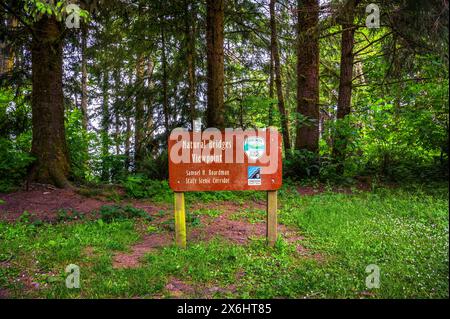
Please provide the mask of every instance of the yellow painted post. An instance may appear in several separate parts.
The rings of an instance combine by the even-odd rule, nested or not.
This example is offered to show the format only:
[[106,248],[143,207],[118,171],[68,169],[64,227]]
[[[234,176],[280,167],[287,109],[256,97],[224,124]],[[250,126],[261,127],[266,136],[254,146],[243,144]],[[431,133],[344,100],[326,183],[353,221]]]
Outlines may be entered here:
[[274,246],[277,239],[277,191],[268,191],[267,194],[267,241],[268,245],[272,247]]
[[185,207],[184,192],[175,192],[174,198],[175,198],[174,206],[175,216],[175,233],[176,245],[181,248],[186,248],[186,228],[185,211]]

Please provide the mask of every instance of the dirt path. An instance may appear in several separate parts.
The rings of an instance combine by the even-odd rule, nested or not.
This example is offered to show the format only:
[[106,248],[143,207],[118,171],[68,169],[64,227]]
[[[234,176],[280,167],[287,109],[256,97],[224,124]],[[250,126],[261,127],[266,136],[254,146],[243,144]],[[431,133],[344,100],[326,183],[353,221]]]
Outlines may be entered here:
[[[196,217],[200,219],[199,227],[188,227],[188,242],[209,241],[216,237],[220,237],[233,243],[246,246],[252,239],[260,239],[266,237],[266,225],[264,216],[265,202],[249,202],[242,204],[231,202],[218,202],[213,203],[197,203],[188,208],[188,212],[193,213],[211,210],[218,212],[213,216],[201,213]],[[43,221],[52,222],[57,220],[59,210],[75,210],[88,216],[93,216],[101,206],[115,204],[105,199],[85,197],[71,190],[63,190],[44,187],[28,191],[21,191],[9,194],[0,194],[0,199],[3,201],[0,206],[0,220],[15,221],[26,211]],[[130,204],[137,208],[143,209],[150,215],[156,216],[161,209],[167,213],[162,216],[154,219],[154,224],[163,230],[157,233],[144,235],[142,241],[131,247],[129,252],[116,254],[114,258],[114,268],[129,268],[138,267],[144,255],[159,248],[173,245],[173,230],[163,224],[171,221],[172,215],[166,212],[171,211],[170,205],[158,205],[152,204],[147,201],[134,201],[121,201],[121,205]],[[288,242],[296,245],[299,254],[315,258],[319,256],[311,256],[307,249],[302,246],[303,237],[295,229],[279,224],[278,229],[282,237]],[[250,213],[254,212],[257,216],[256,220],[249,220],[244,212]],[[315,194],[308,190],[301,193]]]
[[6,289],[0,288],[0,299],[8,299],[10,296],[9,292]]
[[[103,196],[87,197],[70,190],[57,189],[51,186],[43,185],[34,185],[31,191],[20,191],[8,194],[4,194],[0,193],[0,221],[2,220],[11,222],[17,220],[25,212],[32,214],[38,219],[45,222],[51,222],[56,221],[60,210],[75,211],[86,215],[90,215],[104,205],[111,205],[116,204]],[[223,217],[223,222],[219,223],[216,228],[210,230],[222,233],[228,233],[228,237],[233,238],[238,242],[245,241],[245,234],[249,233],[260,235],[263,230],[259,226],[254,229],[254,226],[244,225],[227,220],[226,213]],[[161,209],[167,209],[167,205],[155,205],[144,200],[140,201],[134,200],[129,201],[123,201],[119,204],[130,204],[146,211],[151,215]],[[298,193],[303,196],[316,195],[325,192],[325,186],[319,185],[318,187],[304,186],[297,188]],[[221,203],[220,209],[227,213],[234,212],[240,208],[233,204],[228,208],[226,203]],[[245,205],[258,209],[265,209],[264,203],[252,203]],[[347,187],[332,189],[336,192],[347,193],[352,193],[351,189]],[[369,188],[368,184],[360,183],[355,188],[366,192]],[[194,206],[195,209],[205,208],[209,207],[213,209],[217,208],[217,204],[213,205],[205,205],[199,204]]]
[[[98,209],[104,205],[114,205],[114,202],[101,197],[87,197],[79,194],[72,190],[61,189],[57,189],[50,186],[42,186],[29,191],[20,191],[8,194],[0,194],[0,220],[11,222],[18,220],[25,211],[32,214],[35,218],[45,222],[53,222],[57,220],[58,216],[58,211],[62,210],[71,211],[76,211],[83,214],[88,217],[93,216]],[[161,208],[148,202],[135,200],[133,201],[123,201],[119,204],[131,204],[136,207],[144,210],[151,214]]]
[[[220,215],[216,217],[212,217],[207,215],[199,215],[200,225],[196,227],[188,227],[187,243],[193,243],[203,241],[208,241],[218,237],[222,238],[230,242],[241,245],[247,245],[253,239],[258,239],[265,238],[266,234],[266,225],[265,221],[261,221],[251,222],[244,217],[236,217],[239,212],[265,209],[265,203],[254,202],[242,205],[231,202],[222,202],[213,204],[196,204],[189,210],[193,212],[204,209],[213,209],[220,210]],[[158,248],[171,246],[174,242],[174,234],[170,231],[166,230],[160,233],[147,235],[137,244],[131,247],[129,252],[124,252],[114,255],[113,268],[130,268],[139,267],[143,256],[154,251]],[[298,254],[308,258],[321,259],[321,256],[311,254],[302,244],[303,238],[296,229],[279,224],[278,227],[279,234],[288,242],[296,246]],[[155,223],[161,224],[168,219],[163,219]]]
[[215,294],[219,294],[224,295],[228,294],[232,296],[236,291],[236,285],[230,285],[225,287],[221,287],[212,285],[204,284],[198,284],[189,283],[174,277],[171,277],[168,281],[164,288],[164,293],[171,298],[179,299],[182,298],[200,298],[209,299],[213,298]]
[[0,220],[15,221],[25,212],[35,215],[35,217],[47,222],[54,221],[57,217],[57,211],[64,209],[76,210],[76,211],[87,214],[98,209],[103,205],[108,204],[108,202],[92,198],[85,197],[78,194],[71,190],[57,189],[49,187],[39,187],[41,188],[29,191],[20,191],[8,194],[0,194],[0,199],[2,202],[0,205]]

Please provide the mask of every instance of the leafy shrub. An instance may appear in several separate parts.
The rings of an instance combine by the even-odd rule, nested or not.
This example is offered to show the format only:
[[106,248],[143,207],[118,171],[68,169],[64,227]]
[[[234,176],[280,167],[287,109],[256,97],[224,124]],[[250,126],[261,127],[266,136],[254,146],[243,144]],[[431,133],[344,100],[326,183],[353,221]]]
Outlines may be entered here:
[[289,177],[293,179],[299,179],[307,177],[307,178],[319,175],[319,169],[320,169],[318,156],[314,153],[306,150],[295,150],[291,153],[287,153],[285,159],[283,163],[283,172],[284,176]]
[[186,215],[186,222],[189,226],[194,227],[199,226],[201,223],[201,221],[198,214],[189,212]]
[[[196,227],[201,225],[201,220],[199,215],[195,212],[190,212],[188,211],[185,216],[186,220],[187,227]],[[160,224],[162,228],[166,230],[171,232],[175,231],[175,222],[173,218],[171,218],[164,221]]]
[[210,209],[202,208],[193,212],[193,214],[200,215],[205,215],[211,217],[215,217],[213,218],[220,216],[222,213],[222,211],[218,209]]
[[99,211],[100,219],[108,223],[113,221],[130,219],[137,218],[145,218],[149,220],[152,219],[146,211],[134,207],[129,205],[125,206],[111,205],[103,205]]
[[28,153],[18,148],[18,144],[6,139],[0,137],[0,192],[8,192],[13,190],[14,186],[18,185],[25,176],[27,171],[27,167],[32,163],[33,157]]
[[142,162],[141,167],[138,172],[147,176],[151,179],[162,180],[167,179],[169,175],[168,168],[168,155],[166,151],[163,151],[159,156],[155,157],[146,157],[144,161]]
[[84,219],[84,215],[82,213],[75,210],[68,210],[62,209],[57,212],[57,221],[59,222],[72,221],[76,220],[80,220]]
[[27,211],[24,211],[18,219],[19,223],[33,226],[34,227],[39,227],[44,225],[43,221],[34,214]]
[[135,198],[150,198],[156,202],[169,202],[173,200],[172,194],[167,181],[152,180],[147,178],[141,174],[134,175],[128,176],[126,180],[123,185],[125,189],[128,196]]
[[[84,182],[88,181],[91,182],[98,181],[99,176],[96,171],[96,164],[106,162],[109,169],[113,170],[114,166],[110,164],[111,160],[100,158],[100,156],[95,153],[90,153],[88,149],[98,149],[99,147],[98,135],[93,132],[87,132],[83,126],[83,114],[79,109],[75,108],[66,112],[65,128],[66,132],[66,137],[71,163],[71,170],[72,178],[76,181]],[[123,161],[115,166],[121,165],[123,169]]]

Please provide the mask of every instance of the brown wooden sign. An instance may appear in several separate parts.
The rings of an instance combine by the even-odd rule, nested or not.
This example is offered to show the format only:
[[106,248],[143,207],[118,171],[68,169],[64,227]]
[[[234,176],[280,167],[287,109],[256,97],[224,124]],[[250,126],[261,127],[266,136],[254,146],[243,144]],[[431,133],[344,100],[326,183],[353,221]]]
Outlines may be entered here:
[[169,186],[176,192],[203,191],[221,191],[226,190],[241,191],[245,190],[266,191],[278,190],[282,184],[282,135],[274,129],[248,130],[238,130],[228,129],[221,131],[212,128],[201,132],[191,132],[181,129],[175,129],[169,137]]

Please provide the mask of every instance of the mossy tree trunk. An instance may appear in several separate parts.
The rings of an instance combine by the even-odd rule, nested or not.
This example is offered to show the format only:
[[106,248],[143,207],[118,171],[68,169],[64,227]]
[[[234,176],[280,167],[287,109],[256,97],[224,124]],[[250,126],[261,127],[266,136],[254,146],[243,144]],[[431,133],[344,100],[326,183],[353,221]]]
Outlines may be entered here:
[[186,11],[185,22],[185,31],[186,59],[187,67],[188,89],[189,115],[192,128],[194,127],[194,122],[197,118],[196,103],[196,78],[195,69],[196,47],[195,29],[196,17],[196,9],[195,4],[191,4],[186,0],[185,1],[185,7]]
[[88,81],[87,60],[87,47],[88,29],[88,25],[84,22],[82,26],[81,39],[81,56],[82,54],[81,63],[81,70],[82,74],[81,81],[81,109],[83,117],[83,127],[87,132],[88,126],[88,96],[87,85]]
[[319,36],[318,32],[319,12],[319,0],[298,0],[298,25],[297,62],[297,113],[301,115],[301,119],[297,119],[297,130],[295,148],[299,150],[304,149],[316,153],[318,152],[319,142]]
[[65,134],[64,119],[64,110],[62,81],[63,71],[62,67],[63,59],[62,25],[53,17],[44,17],[35,23],[32,44],[32,113],[33,137],[31,153],[35,156],[36,160],[30,172],[29,180],[44,183],[49,183],[62,188],[71,186],[68,180],[70,169],[70,164]]
[[102,97],[101,120],[101,156],[102,160],[101,171],[101,177],[102,181],[110,182],[111,173],[110,150],[111,141],[109,136],[111,121],[111,114],[109,105],[110,101],[110,91],[109,93],[110,85],[109,83],[110,79],[110,75],[109,70],[104,70],[102,74],[102,85],[101,83],[102,91]]
[[282,87],[281,70],[280,58],[279,54],[277,29],[275,13],[275,0],[271,0],[269,5],[270,9],[270,17],[271,39],[271,56],[273,60],[273,64],[275,75],[275,82],[278,102],[278,106],[280,114],[283,139],[284,146],[286,151],[290,151],[291,147],[289,128],[288,116],[285,104]]
[[144,83],[144,57],[142,53],[139,53],[136,64],[136,86],[137,88],[135,110],[135,148],[134,152],[135,168],[136,171],[140,171],[142,167],[142,163],[144,159],[144,114],[145,116],[144,105],[143,93]]
[[[359,1],[355,0],[348,0],[343,7],[342,22],[341,51],[340,74],[339,90],[337,110],[337,119],[340,120],[345,119],[351,112],[351,107],[352,87],[353,77],[354,55],[353,51],[354,45],[354,36],[356,28],[354,23],[356,6],[357,6]],[[333,157],[337,164],[337,170],[339,174],[344,174],[344,163],[346,155],[347,144],[348,144],[347,138],[344,133],[338,131],[333,142]]]
[[225,128],[225,122],[224,115],[225,111],[224,100],[224,50],[223,46],[224,42],[224,0],[207,0],[207,28],[206,32],[207,48],[207,123],[209,127],[213,127],[221,129]]

